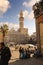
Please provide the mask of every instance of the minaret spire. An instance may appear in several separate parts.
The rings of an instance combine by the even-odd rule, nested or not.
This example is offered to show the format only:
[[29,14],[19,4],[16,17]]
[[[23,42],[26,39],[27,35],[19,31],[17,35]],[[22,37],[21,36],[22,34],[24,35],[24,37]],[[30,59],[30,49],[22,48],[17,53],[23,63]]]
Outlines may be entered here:
[[20,17],[23,17],[23,11],[21,9],[20,13]]

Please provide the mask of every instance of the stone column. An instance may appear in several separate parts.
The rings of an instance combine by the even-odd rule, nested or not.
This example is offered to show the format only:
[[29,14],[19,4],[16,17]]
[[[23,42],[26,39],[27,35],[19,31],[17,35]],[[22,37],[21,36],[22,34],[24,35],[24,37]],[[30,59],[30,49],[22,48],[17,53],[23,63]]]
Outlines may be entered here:
[[43,1],[41,0],[39,3],[35,3],[35,5],[33,5],[34,14],[36,22],[36,28],[37,40],[38,47],[39,51],[43,54]]

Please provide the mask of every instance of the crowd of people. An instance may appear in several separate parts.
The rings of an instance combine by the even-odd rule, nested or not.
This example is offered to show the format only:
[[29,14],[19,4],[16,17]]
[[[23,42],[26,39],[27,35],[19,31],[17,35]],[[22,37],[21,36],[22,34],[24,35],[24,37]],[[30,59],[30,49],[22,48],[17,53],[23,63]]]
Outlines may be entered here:
[[30,58],[30,53],[29,48],[25,49],[21,47],[19,48],[20,58],[20,59],[29,58]]
[[39,50],[38,49],[34,49],[36,50],[32,53],[31,53],[31,52],[28,47],[27,49],[25,48],[20,47],[19,50],[19,54],[20,52],[19,58],[22,59],[30,58],[31,56],[31,54],[33,54],[33,57],[37,57],[35,58],[41,57],[41,54]]

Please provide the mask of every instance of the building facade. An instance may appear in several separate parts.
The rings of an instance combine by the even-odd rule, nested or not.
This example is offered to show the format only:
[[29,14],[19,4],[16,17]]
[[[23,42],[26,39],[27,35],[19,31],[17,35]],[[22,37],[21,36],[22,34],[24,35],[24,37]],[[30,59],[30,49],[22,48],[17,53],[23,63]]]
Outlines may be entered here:
[[36,23],[36,28],[37,40],[38,47],[39,51],[43,54],[43,0],[39,0],[41,1],[37,3],[34,4],[36,5],[33,5],[34,15]]

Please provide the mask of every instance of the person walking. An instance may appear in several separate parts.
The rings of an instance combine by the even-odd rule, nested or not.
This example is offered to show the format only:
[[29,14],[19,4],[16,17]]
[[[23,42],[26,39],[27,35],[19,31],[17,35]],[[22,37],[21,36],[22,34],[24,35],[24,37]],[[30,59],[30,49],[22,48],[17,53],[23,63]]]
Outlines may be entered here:
[[22,52],[22,47],[19,48],[19,53],[20,53],[19,57],[21,60]]

